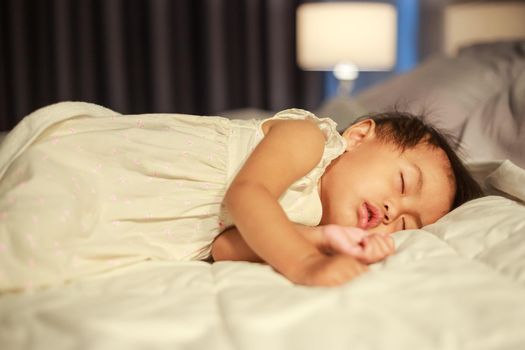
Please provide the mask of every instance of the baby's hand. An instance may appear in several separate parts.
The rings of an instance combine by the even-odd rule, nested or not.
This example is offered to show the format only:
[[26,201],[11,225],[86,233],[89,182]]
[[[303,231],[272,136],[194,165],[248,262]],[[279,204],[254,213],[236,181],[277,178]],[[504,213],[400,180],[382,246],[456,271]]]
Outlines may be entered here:
[[364,247],[361,253],[354,255],[354,257],[363,263],[367,264],[371,264],[382,260],[395,252],[395,247],[393,239],[387,234],[379,234],[375,233],[377,234],[372,234],[364,238],[362,245]]
[[369,234],[361,228],[344,226],[333,224],[318,226],[321,230],[322,240],[322,247],[325,252],[329,254],[342,253],[354,256],[358,255],[362,255],[364,247],[361,245],[364,240]]
[[327,253],[341,253],[351,255],[363,263],[369,264],[377,262],[394,253],[395,247],[392,238],[385,234],[371,234],[357,227],[349,227],[332,224],[321,226],[320,225],[324,239],[323,246]]
[[285,276],[295,283],[310,286],[335,286],[340,285],[349,281],[368,270],[367,266],[361,263],[351,256],[342,254],[330,256],[321,253],[309,256],[289,274]]

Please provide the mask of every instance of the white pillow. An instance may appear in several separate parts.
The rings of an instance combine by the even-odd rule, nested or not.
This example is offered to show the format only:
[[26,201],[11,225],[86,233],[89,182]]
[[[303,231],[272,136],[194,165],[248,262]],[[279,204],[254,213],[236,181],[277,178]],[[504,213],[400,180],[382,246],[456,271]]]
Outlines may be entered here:
[[425,227],[425,230],[437,236],[455,250],[458,255],[472,260],[476,260],[493,268],[503,275],[518,281],[525,283],[525,206],[516,201],[499,196],[487,196],[466,203],[448,214],[433,224]]

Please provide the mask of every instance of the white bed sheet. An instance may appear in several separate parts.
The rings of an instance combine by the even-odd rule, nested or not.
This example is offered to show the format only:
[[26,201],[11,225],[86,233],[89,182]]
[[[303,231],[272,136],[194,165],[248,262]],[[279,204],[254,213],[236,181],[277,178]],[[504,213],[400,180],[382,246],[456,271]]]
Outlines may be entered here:
[[525,205],[525,171],[506,161],[474,167],[492,191],[506,196],[490,196],[467,203],[423,230],[402,231],[394,234],[397,252],[386,260],[371,266],[370,272],[343,286],[335,288],[310,288],[294,285],[266,265],[243,262],[222,262],[218,263],[143,261],[77,280],[65,285],[0,295],[0,349],[7,349],[277,349],[525,349]]
[[473,201],[453,211],[436,223],[418,231],[403,231],[395,234],[397,253],[383,262],[373,265],[369,273],[341,287],[333,288],[310,288],[293,285],[266,265],[243,262],[222,262],[211,265],[204,262],[162,262],[146,261],[80,280],[61,287],[7,294],[0,297],[0,343],[3,349],[139,349],[144,348],[167,349],[496,349],[521,349],[525,347],[525,207],[517,201],[498,196],[490,196]]

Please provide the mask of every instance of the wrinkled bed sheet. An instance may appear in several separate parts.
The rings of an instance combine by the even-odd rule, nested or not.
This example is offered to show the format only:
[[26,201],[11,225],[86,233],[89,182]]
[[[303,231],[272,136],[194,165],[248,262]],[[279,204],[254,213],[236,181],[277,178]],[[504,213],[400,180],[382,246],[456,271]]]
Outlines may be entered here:
[[[243,262],[220,262],[213,265],[203,262],[142,261],[46,289],[27,289],[21,292],[0,294],[0,348],[8,349],[264,349],[525,349],[525,205],[525,172],[507,161],[502,163],[472,165],[477,175],[485,179],[485,186],[493,195],[472,201],[451,212],[434,224],[419,230],[408,230],[393,234],[398,253],[372,266],[370,272],[341,287],[333,288],[309,288],[294,285],[266,265]],[[2,153],[1,161],[5,161],[6,153]]]

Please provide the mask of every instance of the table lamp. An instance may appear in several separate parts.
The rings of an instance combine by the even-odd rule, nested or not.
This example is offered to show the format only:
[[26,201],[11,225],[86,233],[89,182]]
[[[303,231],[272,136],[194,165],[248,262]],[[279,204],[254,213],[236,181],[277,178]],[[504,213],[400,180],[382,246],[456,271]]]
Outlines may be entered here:
[[332,71],[339,82],[338,92],[339,96],[346,96],[350,94],[355,80],[360,71],[378,71],[391,70],[395,64],[396,56],[396,50],[397,14],[394,6],[386,3],[362,2],[323,2],[319,3],[307,3],[300,5],[297,9],[296,27],[297,43],[297,63],[302,70]]

